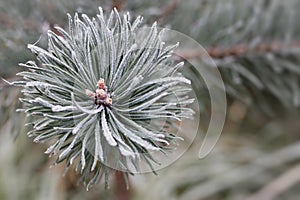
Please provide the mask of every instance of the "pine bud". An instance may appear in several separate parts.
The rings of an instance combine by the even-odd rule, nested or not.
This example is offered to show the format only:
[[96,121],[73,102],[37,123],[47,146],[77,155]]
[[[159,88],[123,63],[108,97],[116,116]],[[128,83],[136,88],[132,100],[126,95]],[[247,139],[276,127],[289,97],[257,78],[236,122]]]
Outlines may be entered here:
[[[34,45],[29,45],[30,50],[37,56],[37,62],[29,61],[21,66],[31,69],[18,74],[24,78],[23,87],[25,112],[29,115],[34,116],[33,127],[29,134],[37,142],[48,142],[52,143],[45,153],[57,156],[56,164],[66,160],[69,166],[75,164],[76,169],[81,172],[82,180],[89,183],[88,187],[99,181],[103,174],[108,177],[108,172],[111,167],[128,172],[132,171],[130,167],[135,166],[137,171],[141,160],[152,166],[153,162],[149,162],[149,155],[157,151],[163,152],[176,137],[167,129],[162,128],[163,121],[173,124],[182,117],[191,115],[192,110],[188,108],[180,109],[191,103],[187,99],[188,89],[190,82],[175,70],[182,64],[175,65],[167,59],[175,47],[165,46],[161,40],[155,23],[142,39],[138,37],[140,29],[136,28],[142,22],[140,16],[131,23],[128,13],[121,18],[115,9],[109,18],[105,16],[100,7],[100,14],[93,20],[83,14],[81,19],[77,14],[73,18],[69,15],[69,32],[58,27],[56,32],[49,31],[49,41],[47,50]],[[149,123],[152,119],[156,123]]]

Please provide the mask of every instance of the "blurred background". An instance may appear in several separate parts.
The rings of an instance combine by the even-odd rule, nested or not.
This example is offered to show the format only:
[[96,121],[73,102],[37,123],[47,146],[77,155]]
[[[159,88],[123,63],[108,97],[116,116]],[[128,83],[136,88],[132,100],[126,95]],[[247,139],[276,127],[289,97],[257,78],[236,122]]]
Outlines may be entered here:
[[[211,154],[200,161],[197,156],[203,137],[201,132],[205,132],[210,115],[209,95],[201,78],[187,61],[185,68],[186,75],[191,78],[195,89],[202,92],[197,93],[201,110],[201,120],[199,133],[186,153],[172,165],[158,172],[157,176],[150,174],[130,176],[130,189],[126,190],[122,179],[117,175],[111,177],[109,190],[104,190],[103,184],[99,184],[90,191],[86,191],[85,187],[78,183],[78,176],[72,169],[63,178],[64,164],[49,168],[53,162],[44,152],[48,144],[35,144],[26,135],[26,117],[22,114],[14,111],[22,106],[18,100],[20,96],[20,89],[10,86],[1,80],[0,85],[0,200],[54,200],[138,199],[231,200],[265,200],[278,199],[291,200],[300,199],[300,125],[299,121],[300,91],[300,0],[187,0],[154,0],[150,1],[140,0],[0,0],[0,76],[9,81],[17,80],[16,72],[23,70],[18,64],[34,58],[27,48],[27,44],[37,42],[46,48],[47,31],[57,25],[67,28],[67,13],[85,13],[92,17],[98,13],[98,6],[109,12],[114,6],[121,12],[131,12],[132,16],[143,15],[145,25],[157,21],[161,27],[166,27],[186,34],[201,44],[216,63],[224,81],[227,97],[227,118],[222,136]],[[201,55],[192,49],[185,49],[179,52],[197,62],[202,63]]]

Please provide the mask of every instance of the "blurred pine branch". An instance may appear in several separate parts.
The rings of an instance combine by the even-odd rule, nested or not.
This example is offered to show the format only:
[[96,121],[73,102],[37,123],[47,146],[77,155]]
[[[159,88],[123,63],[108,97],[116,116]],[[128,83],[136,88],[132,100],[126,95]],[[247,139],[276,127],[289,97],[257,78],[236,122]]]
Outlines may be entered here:
[[[93,15],[99,5],[109,10],[114,6],[125,12],[130,11],[134,15],[144,15],[147,24],[157,20],[159,24],[189,35],[203,45],[218,66],[225,83],[229,100],[229,107],[232,111],[227,122],[224,136],[215,153],[205,160],[198,161],[196,156],[198,148],[197,143],[191,148],[195,150],[190,151],[173,166],[159,173],[159,177],[137,177],[133,179],[134,195],[137,200],[146,196],[150,199],[156,198],[177,199],[184,197],[199,199],[201,195],[207,199],[243,199],[258,191],[281,174],[290,169],[290,165],[299,163],[299,159],[285,161],[289,157],[277,155],[278,149],[292,149],[287,156],[298,154],[298,147],[293,146],[299,139],[298,115],[300,100],[299,88],[300,68],[300,56],[299,39],[300,34],[299,14],[300,2],[296,0],[256,0],[250,1],[230,0],[226,1],[216,0],[197,0],[141,1],[137,0],[127,1],[118,0],[114,1],[78,0],[74,1],[60,0],[43,1],[33,0],[0,1],[0,76],[14,78],[14,74],[19,70],[18,63],[30,58],[29,52],[26,48],[27,43],[35,43],[42,34],[40,43],[45,44],[45,33],[55,25],[67,26],[65,13],[83,12]],[[1,142],[7,139],[6,135],[14,130],[20,133],[17,126],[22,124],[14,111],[19,106],[17,102],[19,92],[1,82],[0,96],[1,108],[0,132]],[[113,199],[114,194],[108,191],[92,191],[88,194],[79,188],[71,186],[63,190],[65,196],[74,199],[96,199],[100,197]],[[273,158],[282,164],[273,166],[268,170],[255,174],[251,177],[240,176],[239,169],[245,172],[263,169],[255,164],[255,160],[263,155],[267,158]],[[205,92],[198,94],[203,102],[209,101],[209,97],[205,91],[205,86],[197,74],[187,65],[190,75],[195,82],[195,87]],[[296,184],[293,188],[288,188],[276,199],[295,199],[300,195]],[[179,53],[190,56],[202,64],[201,55],[191,49],[181,49]],[[11,191],[4,180],[0,180],[0,199],[6,193]],[[0,171],[5,174],[7,169],[12,168],[13,164],[1,161]],[[18,179],[28,172],[18,167],[19,174],[9,178]],[[0,158],[13,159],[13,153],[1,154]],[[23,195],[23,199],[31,199],[37,191],[28,189],[32,196]],[[33,150],[32,145],[17,147],[24,151]],[[72,181],[62,183],[66,185],[77,185]],[[204,103],[203,108],[209,110],[209,103]],[[195,188],[202,188],[204,192],[200,194]],[[34,173],[34,177],[43,177],[43,175]],[[14,150],[6,146],[5,152]],[[23,179],[32,183],[31,177]],[[24,186],[26,182],[20,181],[20,187]],[[209,183],[213,186],[203,189]],[[27,159],[26,154],[19,159]],[[226,170],[232,170],[228,176]],[[261,114],[268,112],[268,116]]]

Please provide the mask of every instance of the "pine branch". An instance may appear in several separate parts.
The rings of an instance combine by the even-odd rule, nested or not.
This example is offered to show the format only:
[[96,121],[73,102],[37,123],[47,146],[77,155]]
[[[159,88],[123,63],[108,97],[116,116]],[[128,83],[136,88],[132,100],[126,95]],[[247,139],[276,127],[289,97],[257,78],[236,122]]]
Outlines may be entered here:
[[[131,190],[129,188],[130,185],[124,180],[128,180],[129,182],[128,173],[124,174],[124,172],[120,171],[116,171],[115,176],[115,192],[116,196],[115,199],[118,200],[130,200],[131,194]],[[126,176],[126,179],[123,177]]]
[[[128,10],[146,13],[146,18],[151,16],[158,17],[159,22],[167,24],[172,28],[180,31],[194,38],[200,43],[207,47],[207,51],[218,65],[225,82],[229,96],[235,99],[245,100],[247,103],[258,102],[264,109],[273,111],[278,109],[278,102],[288,107],[299,106],[299,62],[298,42],[290,42],[299,40],[299,28],[298,24],[299,12],[299,1],[295,0],[280,1],[276,0],[272,1],[241,1],[230,0],[223,2],[217,0],[201,1],[172,1],[161,13],[161,1],[147,1],[141,3],[138,1],[126,2]],[[75,9],[92,11],[94,7],[91,2],[80,4],[75,2],[76,7],[69,1],[51,1],[56,3],[52,10],[68,10],[73,13]],[[182,56],[194,59],[202,56],[191,49],[181,49]],[[1,34],[9,37],[23,35],[22,41],[36,41],[37,37],[29,40],[26,33],[12,34]],[[19,18],[5,22],[6,18],[0,15],[0,20],[4,21],[4,26],[9,28],[17,22]],[[171,181],[165,185],[170,187],[185,180],[194,179],[188,177]],[[91,88],[89,93],[93,99],[99,88]],[[34,110],[46,102],[36,99]],[[62,24],[59,17],[52,17],[52,22]],[[52,103],[55,111],[65,105]],[[120,10],[124,8],[124,4],[115,5]],[[58,36],[63,36],[59,31],[52,30]],[[33,12],[33,16],[45,16]],[[45,97],[47,92],[43,87],[42,91]],[[86,101],[90,100],[87,95],[83,94]],[[25,51],[21,51],[18,55],[23,56]],[[6,65],[0,64],[6,68],[9,64],[6,60]],[[108,3],[107,9],[111,7],[112,3]],[[13,51],[9,50],[7,55],[11,55]],[[2,81],[0,87],[6,87]],[[51,11],[44,15],[52,15]],[[206,101],[205,96],[200,101]],[[10,39],[9,43],[17,39]],[[78,108],[82,108],[82,105],[78,104]],[[232,178],[228,175],[230,183]],[[0,31],[6,31],[5,27]],[[99,101],[99,105],[104,103]],[[53,112],[47,107],[48,111]],[[22,9],[17,12],[21,13]]]
[[[205,48],[206,51],[209,56],[214,59],[222,59],[226,57],[234,57],[243,56],[249,54],[263,54],[280,52],[280,51],[288,49],[300,48],[300,43],[296,41],[297,42],[291,42],[291,44],[287,44],[283,42],[260,43],[255,45],[249,44],[238,44],[234,46],[226,47],[218,46]],[[200,52],[196,50],[190,49],[180,49],[174,53],[179,56],[178,60],[180,60],[180,56],[181,58],[190,59],[195,59],[200,58],[207,55],[203,55],[203,52]]]
[[111,0],[112,4],[111,8],[114,9],[115,7],[118,11],[122,11],[126,6],[127,2],[127,0]]
[[155,21],[159,21],[158,22],[162,20],[164,20],[162,19],[170,15],[176,8],[178,4],[178,0],[171,0],[171,3],[165,7],[160,15],[156,17]]
[[[188,97],[190,81],[177,71],[184,63],[175,63],[168,59],[177,45],[166,46],[161,39],[161,35],[155,22],[147,32],[137,28],[143,19],[139,16],[131,23],[129,12],[121,17],[116,8],[108,17],[99,7],[99,13],[93,20],[83,13],[81,17],[76,13],[73,19],[69,14],[69,31],[57,27],[58,34],[52,31],[48,31],[48,48],[44,49],[35,45],[28,45],[29,49],[37,56],[37,62],[31,61],[20,65],[28,70],[16,74],[23,77],[23,81],[14,81],[13,85],[23,87],[22,92],[25,96],[21,100],[24,105],[22,111],[33,118],[28,136],[34,138],[34,142],[53,142],[45,153],[57,156],[56,164],[66,161],[68,168],[76,161],[76,171],[81,172],[81,180],[87,184],[88,189],[100,180],[103,174],[107,187],[110,168],[126,171],[139,170],[140,161],[146,162],[152,170],[156,161],[150,156],[155,152],[165,152],[166,147],[171,148],[170,142],[178,139],[169,129],[160,127],[162,122],[172,125],[182,118],[190,118],[194,112],[186,106],[194,101]],[[176,98],[171,97],[176,94]],[[131,169],[132,165],[136,169]]]
[[13,82],[22,80],[22,78],[18,76],[14,76],[14,77],[3,79],[0,80],[0,91],[6,87],[9,87],[13,85],[11,84],[9,84]]
[[[5,13],[0,13],[0,23],[6,27],[4,28],[11,29],[16,29],[19,25],[17,21],[13,20],[12,20],[11,16],[10,16]],[[23,27],[25,30],[32,31],[40,32],[40,28],[39,24],[38,24],[34,21],[30,19],[23,18],[22,20],[23,24]]]

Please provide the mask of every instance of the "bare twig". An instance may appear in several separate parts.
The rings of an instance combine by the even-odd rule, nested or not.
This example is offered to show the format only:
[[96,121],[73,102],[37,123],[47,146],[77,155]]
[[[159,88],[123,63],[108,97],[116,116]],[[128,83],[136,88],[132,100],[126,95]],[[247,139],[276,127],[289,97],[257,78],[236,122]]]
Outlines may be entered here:
[[8,16],[4,13],[1,13],[0,11],[0,24],[4,25],[6,28],[13,28],[15,24],[13,20]]
[[261,53],[276,52],[282,49],[289,48],[297,48],[300,46],[298,42],[293,43],[293,45],[288,45],[282,42],[274,42],[272,43],[262,43],[258,44],[254,47],[247,44],[239,44],[234,46],[228,47],[211,47],[205,48],[206,52],[197,50],[193,49],[186,49],[180,50],[176,52],[176,55],[185,59],[201,58],[203,56],[207,56],[203,54],[207,53],[210,57],[215,58],[222,58],[230,56],[239,56],[254,52],[257,53]]
[[111,5],[112,9],[115,8],[119,11],[123,10],[126,5],[127,1],[128,0],[112,0],[112,7]]
[[116,171],[115,176],[115,188],[116,200],[130,200],[130,191],[126,184],[125,180],[123,176],[124,176],[122,171]]
[[22,77],[15,76],[10,78],[5,79],[1,79],[0,77],[0,90],[4,89],[3,88],[11,86],[9,83],[16,81],[22,80]]
[[[7,29],[15,29],[18,25],[19,27],[18,20],[13,20],[8,14],[4,13],[0,13],[0,24],[4,25]],[[39,32],[40,30],[40,25],[38,24],[34,21],[30,19],[26,18],[24,18],[23,20],[22,18],[23,25],[22,23],[22,28],[24,28],[26,30],[35,31]]]
[[164,18],[172,13],[176,8],[178,4],[178,0],[172,0],[170,4],[165,7],[160,15],[154,20],[159,21],[160,21]]

